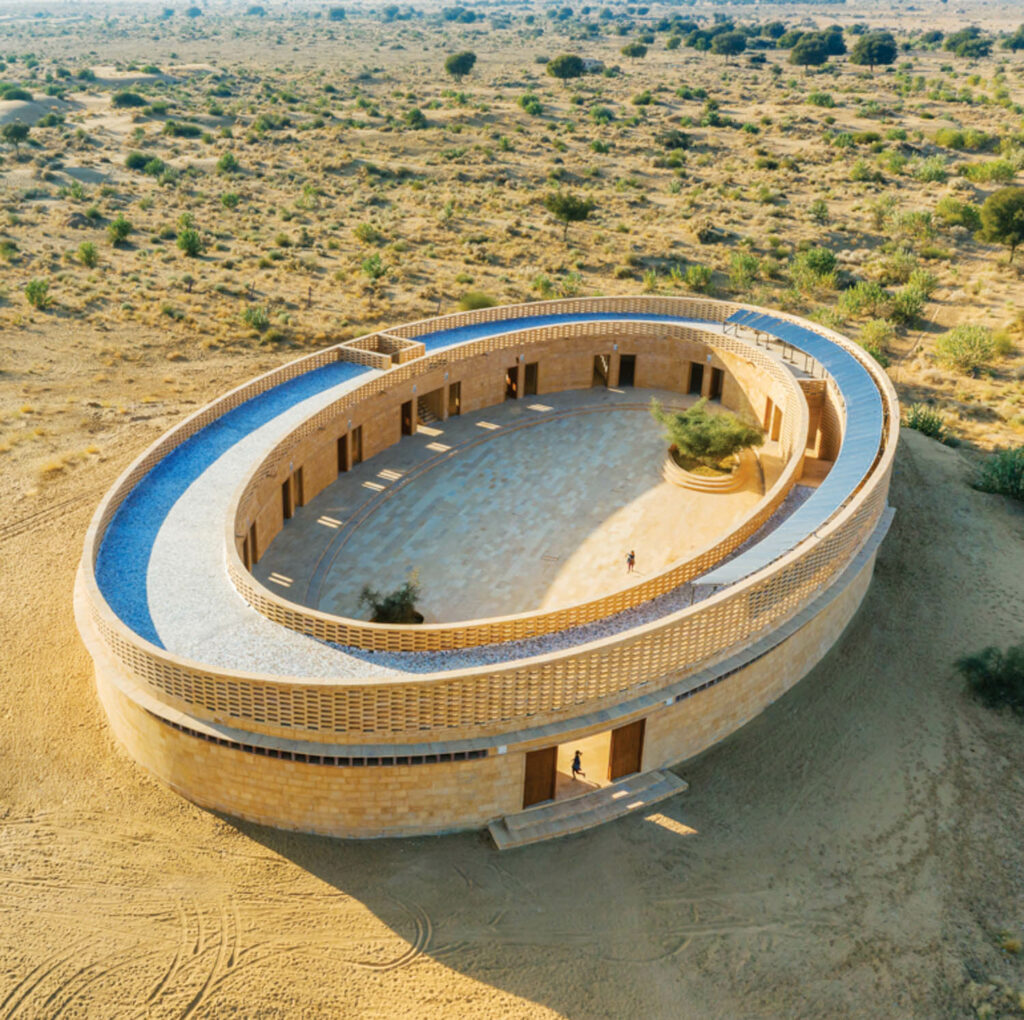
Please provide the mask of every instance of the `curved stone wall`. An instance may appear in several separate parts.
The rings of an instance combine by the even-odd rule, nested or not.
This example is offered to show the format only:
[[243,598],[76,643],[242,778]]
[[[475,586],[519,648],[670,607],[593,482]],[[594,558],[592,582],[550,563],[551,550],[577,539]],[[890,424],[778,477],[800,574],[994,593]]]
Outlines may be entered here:
[[[359,399],[387,400],[402,386],[453,364],[453,351],[479,344],[507,352],[520,325],[546,344],[571,343],[576,335],[637,336],[661,315],[657,332],[718,330],[741,307],[701,299],[583,299],[477,312],[404,326],[310,356],[239,388],[192,416],[146,451],[121,477],[93,516],[76,585],[76,611],[82,635],[96,664],[99,692],[117,736],[144,766],[195,801],[262,822],[341,835],[430,832],[475,825],[517,808],[526,751],[643,717],[649,721],[644,770],[684,759],[740,725],[805,673],[838,637],[867,588],[877,546],[888,527],[887,492],[897,437],[898,408],[890,382],[874,361],[846,338],[808,323],[801,326],[836,349],[875,389],[884,408],[878,435],[866,439],[849,420],[841,387],[806,356],[803,360],[825,397],[816,411],[815,452],[840,462],[851,434],[876,446],[866,474],[853,478],[834,507],[818,507],[814,527],[735,582],[704,586],[692,575],[692,603],[629,626],[603,638],[590,640],[570,615],[558,620],[550,650],[517,652],[520,631],[501,630],[509,660],[484,666],[469,657],[444,671],[367,674],[322,669],[328,630],[293,620],[290,642],[310,641],[310,668],[280,676],[263,668],[214,666],[162,646],[159,631],[137,607],[146,590],[145,563],[122,582],[138,586],[127,594],[109,587],[121,542],[147,542],[145,511],[174,501],[187,481],[161,465],[212,426],[225,444],[246,434],[246,422],[271,420],[281,393],[322,405],[276,441],[250,475],[239,477],[231,515],[208,525],[227,538],[228,563],[215,568],[242,588],[251,577],[238,554],[236,523],[258,506],[261,485],[274,484],[283,459],[332,429],[359,402],[341,387],[368,386]],[[719,339],[726,359],[770,374],[786,351],[761,337]],[[801,398],[803,436],[786,404],[790,466],[801,463],[807,440],[808,403]],[[261,606],[261,635],[281,606]],[[574,322],[531,321],[546,315],[575,316]],[[758,340],[771,370],[756,357]],[[669,570],[658,583],[680,582]]]

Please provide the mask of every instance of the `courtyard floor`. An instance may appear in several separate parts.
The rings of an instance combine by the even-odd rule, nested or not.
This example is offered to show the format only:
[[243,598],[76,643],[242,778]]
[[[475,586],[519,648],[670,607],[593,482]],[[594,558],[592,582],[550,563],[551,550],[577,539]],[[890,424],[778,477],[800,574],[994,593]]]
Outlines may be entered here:
[[[653,395],[674,409],[688,406],[696,398],[653,390],[595,388],[524,398],[433,424],[347,472],[294,515],[255,567],[255,577],[284,597],[328,613],[367,619],[357,597],[365,584],[385,593],[399,586],[417,570],[422,594],[416,605],[429,622],[449,622],[567,606],[618,590],[702,549],[737,525],[755,506],[765,490],[758,473],[743,491],[727,495],[700,495],[664,482],[661,474],[666,444],[647,407]],[[626,575],[625,557],[631,548],[636,552],[636,574]]]

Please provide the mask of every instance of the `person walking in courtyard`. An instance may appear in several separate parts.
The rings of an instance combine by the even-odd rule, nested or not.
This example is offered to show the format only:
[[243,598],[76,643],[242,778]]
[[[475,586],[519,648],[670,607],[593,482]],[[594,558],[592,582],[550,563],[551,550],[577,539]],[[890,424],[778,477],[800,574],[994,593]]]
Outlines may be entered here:
[[578,775],[580,776],[587,777],[581,766],[581,750],[576,750],[571,764],[572,780],[575,781]]
[[626,557],[627,573],[631,573],[634,571],[635,563],[635,552],[631,549]]

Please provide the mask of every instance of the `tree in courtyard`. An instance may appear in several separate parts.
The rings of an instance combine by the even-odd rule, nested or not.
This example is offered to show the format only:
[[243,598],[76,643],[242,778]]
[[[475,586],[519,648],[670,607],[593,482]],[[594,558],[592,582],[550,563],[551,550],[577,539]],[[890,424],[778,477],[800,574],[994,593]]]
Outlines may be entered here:
[[470,73],[476,62],[476,55],[471,51],[464,51],[447,56],[444,67],[447,72],[459,81],[466,75]]
[[371,622],[395,624],[417,624],[423,622],[423,616],[415,609],[415,603],[420,594],[420,588],[417,571],[413,571],[403,585],[389,593],[383,594],[367,585],[363,587],[359,599],[360,605],[367,605],[371,610]]
[[588,199],[584,199],[567,192],[552,192],[545,197],[544,206],[553,216],[563,224],[563,240],[567,237],[568,228],[571,223],[585,221],[596,207],[594,202]]
[[680,456],[711,468],[718,468],[723,460],[745,449],[764,444],[764,435],[760,429],[730,412],[710,414],[706,411],[707,399],[702,399],[684,412],[666,412],[656,399],[651,402],[651,414],[665,429],[665,436]]
[[546,69],[548,74],[563,81],[573,78],[579,77],[584,73],[585,67],[583,59],[577,55],[569,54],[564,54],[554,58],[548,62]]
[[980,209],[982,239],[992,242],[1004,244],[1010,248],[1010,261],[1013,261],[1016,247],[1024,241],[1024,188],[1010,186],[999,189],[987,198]]
[[21,143],[28,138],[30,130],[29,126],[23,123],[15,121],[4,125],[0,134],[7,143],[14,144],[16,151]]
[[826,63],[829,57],[829,49],[827,40],[821,35],[808,33],[802,36],[790,52],[789,63],[807,68],[820,66]]
[[728,62],[729,57],[735,56],[743,52],[746,48],[747,37],[744,33],[737,31],[730,31],[716,34],[711,41],[711,53],[724,56]]
[[872,72],[876,65],[889,65],[894,62],[898,53],[898,45],[890,32],[883,31],[868,33],[860,36],[855,44],[850,57],[850,63],[860,66],[869,66]]

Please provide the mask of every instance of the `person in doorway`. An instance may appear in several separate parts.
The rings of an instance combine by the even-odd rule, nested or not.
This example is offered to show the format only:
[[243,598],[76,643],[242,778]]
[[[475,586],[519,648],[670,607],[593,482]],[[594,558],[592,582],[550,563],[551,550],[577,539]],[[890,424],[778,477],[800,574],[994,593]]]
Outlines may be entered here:
[[572,780],[576,780],[578,775],[579,776],[587,777],[581,766],[581,750],[576,750],[571,764]]
[[627,573],[631,573],[634,572],[635,562],[635,552],[631,549],[626,557]]

